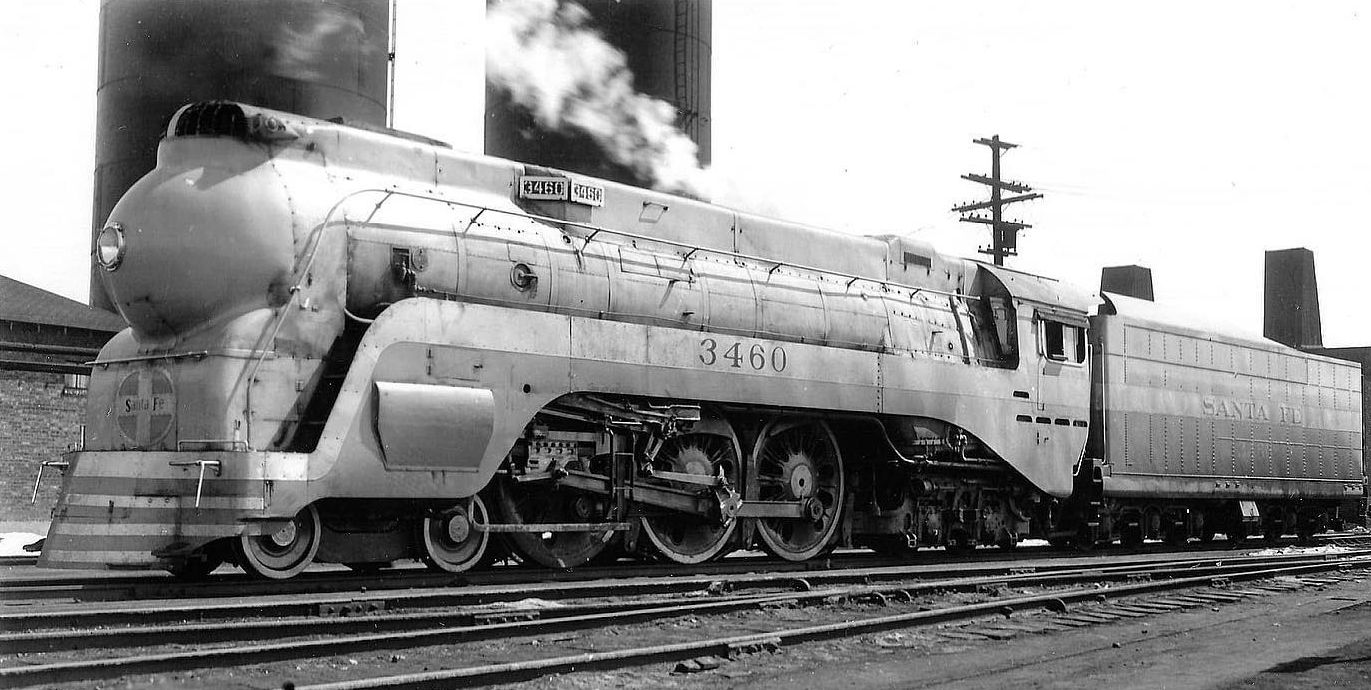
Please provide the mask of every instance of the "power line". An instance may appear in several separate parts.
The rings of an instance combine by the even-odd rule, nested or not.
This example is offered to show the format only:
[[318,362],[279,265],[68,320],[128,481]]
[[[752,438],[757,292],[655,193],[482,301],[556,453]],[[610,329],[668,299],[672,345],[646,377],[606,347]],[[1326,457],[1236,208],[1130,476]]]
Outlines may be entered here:
[[[1017,235],[1019,231],[1033,226],[1017,221],[1008,221],[1003,218],[1003,208],[1010,204],[1041,198],[1042,194],[1033,191],[1031,187],[1020,182],[1006,181],[1001,178],[1001,154],[1019,146],[1002,140],[996,135],[989,139],[977,139],[972,142],[990,148],[992,155],[991,175],[965,174],[961,178],[990,188],[990,197],[988,201],[974,202],[955,206],[950,210],[963,214],[959,221],[990,225],[992,238],[991,246],[979,248],[980,253],[992,254],[995,265],[1004,265],[1004,257],[1017,255]],[[991,212],[989,218],[976,212],[987,209]],[[1003,197],[1004,191],[1015,192],[1018,196]]]

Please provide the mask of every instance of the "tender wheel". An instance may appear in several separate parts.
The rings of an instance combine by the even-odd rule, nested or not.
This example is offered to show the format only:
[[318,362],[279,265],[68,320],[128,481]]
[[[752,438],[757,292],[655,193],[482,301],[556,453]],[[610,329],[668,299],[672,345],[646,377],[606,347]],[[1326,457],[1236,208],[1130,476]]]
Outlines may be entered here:
[[422,560],[429,569],[447,572],[462,572],[470,569],[480,563],[486,555],[491,534],[473,529],[472,521],[486,524],[490,522],[484,503],[478,495],[473,497],[440,514],[425,516],[420,527],[420,539],[423,549]]
[[[516,524],[545,523],[583,523],[601,521],[604,516],[597,497],[569,491],[557,491],[553,486],[532,484],[518,485],[505,478],[496,481],[495,497],[500,513],[505,521]],[[585,564],[602,552],[614,536],[612,532],[549,532],[545,533],[513,532],[505,535],[508,547],[523,563],[533,563],[552,568],[572,568]]]
[[1123,525],[1120,530],[1120,537],[1121,545],[1126,548],[1133,549],[1141,548],[1144,544],[1144,536],[1142,524],[1132,523]]
[[1188,541],[1188,534],[1184,523],[1176,522],[1167,525],[1163,533],[1163,540],[1166,545],[1173,547],[1180,547],[1186,545]]
[[995,542],[995,545],[1002,550],[1007,551],[1012,551],[1016,549],[1020,540],[1019,535],[1007,529],[1002,529]]
[[947,543],[945,549],[948,553],[961,554],[967,554],[971,553],[975,550],[975,546],[967,529],[959,525],[949,528]]
[[[739,487],[741,449],[736,434],[726,420],[714,415],[703,417],[690,433],[679,435],[668,440],[659,451],[653,464],[658,470],[726,477],[732,487]],[[668,514],[642,518],[643,535],[665,559],[682,564],[696,564],[725,555],[737,528],[737,520],[730,520],[726,523],[685,514]]]
[[1301,546],[1308,546],[1313,544],[1314,535],[1319,531],[1324,521],[1323,515],[1314,516],[1304,513],[1299,513],[1293,516],[1293,521],[1297,538],[1297,544]]
[[1284,524],[1280,521],[1273,518],[1263,522],[1262,526],[1263,530],[1262,534],[1264,542],[1269,545],[1278,544],[1285,531]]
[[754,500],[769,501],[804,501],[806,516],[799,519],[765,518],[757,520],[757,531],[764,548],[771,553],[786,560],[801,561],[819,554],[828,549],[839,524],[845,485],[844,471],[836,440],[827,425],[819,421],[786,419],[774,422],[760,435],[754,454]]
[[1075,550],[1082,552],[1094,551],[1097,547],[1098,535],[1098,530],[1086,524],[1083,524],[1078,527],[1076,536],[1072,543]]
[[1248,534],[1247,526],[1241,522],[1234,522],[1226,533],[1227,539],[1231,548],[1240,548],[1244,546],[1249,535]]
[[240,566],[252,576],[269,579],[288,579],[298,574],[311,564],[319,546],[323,528],[317,511],[312,504],[300,512],[284,527],[271,534],[261,535],[240,535],[236,543]]

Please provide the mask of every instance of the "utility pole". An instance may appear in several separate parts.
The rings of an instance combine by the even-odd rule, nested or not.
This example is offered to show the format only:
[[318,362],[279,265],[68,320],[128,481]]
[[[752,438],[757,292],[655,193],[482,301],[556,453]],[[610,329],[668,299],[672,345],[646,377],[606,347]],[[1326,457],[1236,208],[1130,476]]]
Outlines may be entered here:
[[[973,143],[991,148],[992,166],[991,175],[963,174],[962,179],[988,186],[990,190],[991,200],[954,206],[951,210],[963,214],[959,221],[991,225],[992,241],[990,247],[981,247],[979,252],[993,255],[995,265],[1003,266],[1005,256],[1017,256],[1017,232],[1033,226],[1017,221],[1007,221],[1003,219],[1003,208],[1009,204],[1041,198],[1042,194],[1033,192],[1032,188],[1024,184],[1001,180],[1001,153],[1018,146],[1002,140],[996,135],[989,139],[975,139]],[[990,218],[974,212],[985,209],[991,210]],[[1002,192],[1006,190],[1020,195],[1004,197]]]

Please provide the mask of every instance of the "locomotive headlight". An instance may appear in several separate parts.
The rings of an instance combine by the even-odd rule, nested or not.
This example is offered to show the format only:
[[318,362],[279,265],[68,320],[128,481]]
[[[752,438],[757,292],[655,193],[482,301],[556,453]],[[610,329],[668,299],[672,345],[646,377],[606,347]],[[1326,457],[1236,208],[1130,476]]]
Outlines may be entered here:
[[97,236],[95,251],[96,259],[100,266],[107,271],[113,271],[119,266],[126,252],[125,233],[122,225],[117,222],[111,222],[104,227]]

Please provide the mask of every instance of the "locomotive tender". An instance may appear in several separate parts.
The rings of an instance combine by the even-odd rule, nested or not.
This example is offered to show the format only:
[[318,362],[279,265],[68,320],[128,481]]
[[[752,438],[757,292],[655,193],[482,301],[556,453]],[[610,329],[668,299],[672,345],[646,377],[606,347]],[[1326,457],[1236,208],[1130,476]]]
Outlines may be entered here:
[[1155,305],[1112,295],[1101,298],[1051,279],[943,255],[903,236],[859,237],[751,216],[696,201],[448,149],[438,141],[308,119],[230,102],[188,104],[171,118],[153,170],[118,202],[95,247],[107,289],[130,326],[103,349],[93,368],[83,446],[65,458],[64,485],[41,559],[41,566],[164,568],[193,577],[227,559],[260,576],[286,579],[318,560],[366,569],[409,557],[455,573],[488,561],[499,547],[549,567],[573,567],[604,553],[644,553],[682,563],[701,562],[756,543],[781,558],[803,561],[843,543],[901,552],[926,544],[960,548],[1039,537],[1082,544],[1310,528],[1363,488],[1359,370],[1353,365],[1178,320]]

